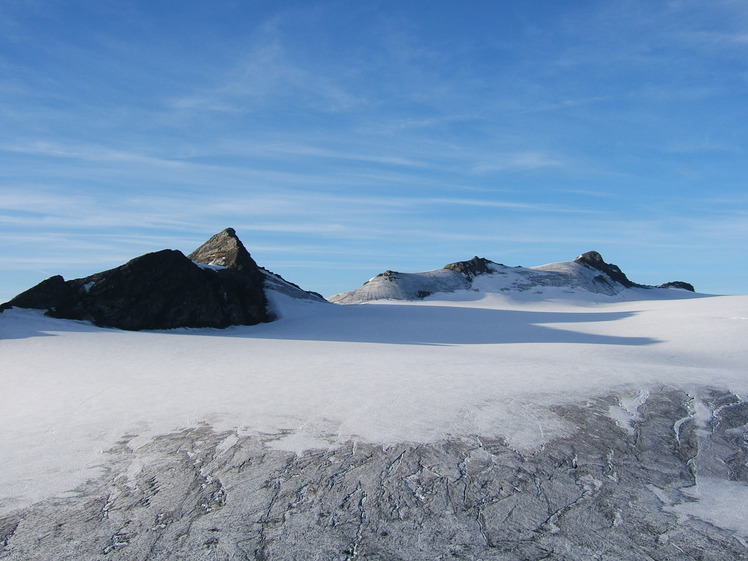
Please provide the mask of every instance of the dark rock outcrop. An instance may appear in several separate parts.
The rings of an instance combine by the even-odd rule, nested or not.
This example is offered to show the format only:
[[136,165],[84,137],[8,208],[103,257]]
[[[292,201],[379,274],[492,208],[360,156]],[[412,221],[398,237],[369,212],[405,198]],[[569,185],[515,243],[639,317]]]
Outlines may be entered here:
[[[612,280],[626,287],[652,288],[652,286],[635,283],[629,280],[617,265],[605,262],[600,253],[593,251],[589,251],[576,258],[573,262],[601,271]],[[695,292],[693,285],[683,281],[672,281],[656,286],[656,288],[668,288],[685,290]]]
[[75,300],[77,293],[74,287],[65,281],[63,277],[59,275],[55,275],[43,281],[37,285],[13,298],[12,300],[4,304],[0,305],[0,312],[11,307],[15,307],[37,309],[47,309],[60,306],[67,307]]
[[607,275],[610,279],[628,288],[641,285],[631,282],[617,265],[606,263],[599,252],[593,251],[589,251],[577,257],[574,262],[600,271]]
[[465,275],[468,280],[472,280],[477,275],[491,273],[492,269],[488,266],[494,263],[486,258],[482,258],[475,256],[471,260],[452,263],[445,265],[444,269],[451,270]]
[[685,290],[695,292],[694,286],[692,284],[682,281],[671,281],[673,282],[668,282],[658,286],[657,288],[668,288]]
[[14,307],[44,309],[52,317],[90,321],[99,326],[133,330],[187,327],[208,327],[223,328],[233,324],[252,325],[269,320],[263,288],[265,277],[231,228],[213,237],[188,257],[176,250],[165,250],[140,256],[119,267],[83,278],[66,281],[60,276],[51,277],[3,305],[3,309]]

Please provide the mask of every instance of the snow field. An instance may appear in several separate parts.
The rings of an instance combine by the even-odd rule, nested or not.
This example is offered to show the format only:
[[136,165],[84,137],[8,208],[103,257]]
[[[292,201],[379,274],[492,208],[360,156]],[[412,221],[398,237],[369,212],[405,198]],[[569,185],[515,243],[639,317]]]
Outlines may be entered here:
[[622,395],[621,410],[610,413],[621,424],[635,418],[639,393],[654,385],[711,386],[748,394],[748,297],[689,297],[661,300],[546,293],[544,299],[494,294],[441,295],[418,302],[381,302],[345,307],[275,296],[273,304],[283,317],[275,323],[221,330],[177,330],[166,332],[128,332],[96,328],[84,323],[50,319],[32,310],[10,310],[0,315],[0,385],[0,514],[69,491],[106,463],[106,451],[125,437],[133,448],[160,434],[206,422],[219,430],[268,435],[268,446],[300,452],[352,439],[384,444],[407,441],[428,442],[446,438],[503,437],[515,448],[531,450],[549,439],[576,429],[551,411],[549,407],[615,391]]

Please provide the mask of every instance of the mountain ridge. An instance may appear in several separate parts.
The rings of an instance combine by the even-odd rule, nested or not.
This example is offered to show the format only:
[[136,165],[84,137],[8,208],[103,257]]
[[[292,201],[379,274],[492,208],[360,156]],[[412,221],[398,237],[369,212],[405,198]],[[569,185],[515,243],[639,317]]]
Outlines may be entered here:
[[186,257],[181,251],[167,249],[139,256],[118,267],[81,278],[66,281],[62,276],[56,275],[21,293],[0,307],[0,312],[12,307],[44,309],[49,316],[64,319],[85,320],[102,327],[113,327],[127,330],[192,328],[223,328],[233,325],[252,325],[273,321],[276,317],[268,307],[267,290],[278,290],[297,298],[322,299],[319,295],[309,292],[258,266],[232,228],[227,228],[211,238]]
[[606,262],[597,251],[589,251],[580,255],[572,261],[552,263],[535,267],[509,266],[476,256],[469,260],[449,263],[441,269],[417,273],[404,273],[388,270],[370,279],[362,287],[329,297],[330,301],[342,304],[351,304],[379,300],[421,300],[439,293],[454,293],[460,291],[505,292],[530,292],[541,293],[554,290],[571,291],[578,290],[609,296],[620,294],[629,289],[678,289],[694,292],[693,286],[683,281],[673,281],[656,286],[645,285],[632,282],[617,265]]
[[133,330],[182,328],[223,328],[233,325],[252,325],[274,321],[278,317],[267,297],[269,293],[279,293],[295,298],[342,304],[352,304],[378,300],[421,300],[439,293],[455,293],[461,291],[545,294],[550,291],[576,291],[611,296],[619,294],[628,289],[671,288],[693,291],[691,284],[677,281],[654,287],[633,283],[616,265],[606,262],[597,251],[589,251],[568,262],[553,263],[537,267],[509,267],[482,257],[447,264],[442,269],[420,273],[401,273],[389,270],[374,277],[357,289],[325,298],[316,292],[308,291],[257,264],[232,227],[225,228],[186,256],[179,250],[166,249],[137,257],[118,267],[69,281],[56,274],[0,306],[0,312],[12,307],[43,309],[51,317],[89,321],[99,326]]

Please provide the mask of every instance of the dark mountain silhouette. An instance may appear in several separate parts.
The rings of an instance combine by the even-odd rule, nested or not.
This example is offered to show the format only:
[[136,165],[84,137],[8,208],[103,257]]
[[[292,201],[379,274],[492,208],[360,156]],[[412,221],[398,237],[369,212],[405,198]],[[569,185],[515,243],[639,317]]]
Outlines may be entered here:
[[307,292],[258,266],[232,229],[228,228],[214,236],[188,256],[176,250],[163,250],[138,257],[121,266],[83,278],[66,281],[60,276],[54,276],[17,296],[0,308],[14,307],[43,309],[52,317],[90,321],[96,325],[132,330],[190,327],[207,327],[222,328],[232,325],[250,325],[273,320],[272,315],[267,312],[266,284],[295,296],[322,299],[319,295]]

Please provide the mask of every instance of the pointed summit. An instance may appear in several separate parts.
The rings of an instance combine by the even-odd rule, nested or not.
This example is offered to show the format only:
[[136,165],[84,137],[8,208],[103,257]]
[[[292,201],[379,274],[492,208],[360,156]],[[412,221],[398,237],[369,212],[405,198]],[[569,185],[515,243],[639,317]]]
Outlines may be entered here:
[[206,265],[219,266],[247,272],[253,272],[257,270],[258,266],[237,236],[234,228],[227,228],[214,236],[188,255],[189,260]]

